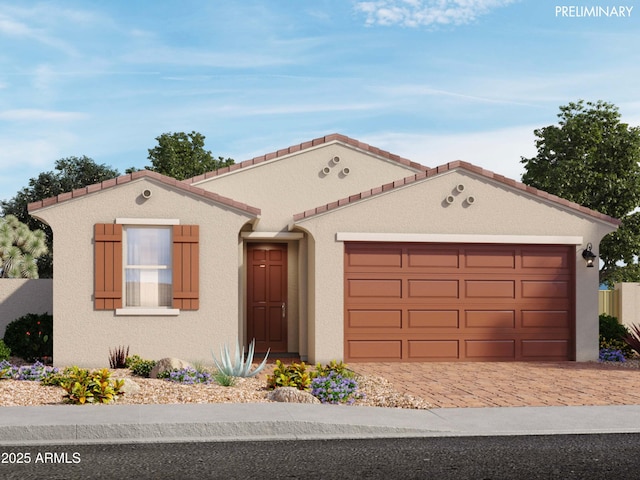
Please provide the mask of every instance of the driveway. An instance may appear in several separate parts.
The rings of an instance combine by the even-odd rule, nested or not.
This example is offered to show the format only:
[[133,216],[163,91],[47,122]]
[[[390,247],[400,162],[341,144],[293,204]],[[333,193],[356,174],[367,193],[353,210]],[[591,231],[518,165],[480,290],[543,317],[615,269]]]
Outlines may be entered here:
[[453,363],[353,363],[348,366],[359,373],[384,377],[400,392],[423,398],[435,407],[550,406],[614,405],[640,405],[640,369],[594,362],[580,363],[573,362],[525,363]]

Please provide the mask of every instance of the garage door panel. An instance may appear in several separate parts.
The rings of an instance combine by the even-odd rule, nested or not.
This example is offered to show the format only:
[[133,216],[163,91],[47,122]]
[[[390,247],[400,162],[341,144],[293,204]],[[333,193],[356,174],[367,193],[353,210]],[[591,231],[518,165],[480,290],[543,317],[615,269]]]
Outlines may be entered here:
[[459,298],[459,282],[456,280],[422,280],[408,279],[408,298]]
[[522,323],[522,327],[527,328],[542,328],[546,329],[551,328],[570,328],[570,312],[567,310],[553,310],[549,311],[545,310],[523,310],[521,313]]
[[522,355],[523,359],[536,360],[566,359],[570,351],[569,340],[522,340]]
[[378,361],[383,360],[402,360],[402,340],[352,340],[347,342],[347,357],[355,360],[366,361],[369,359],[374,359]]
[[485,269],[489,268],[508,269],[514,269],[516,265],[516,254],[515,250],[493,252],[485,250],[477,250],[467,249],[465,256],[466,260],[465,264],[467,268],[480,268]]
[[367,297],[371,298],[384,297],[402,298],[402,281],[399,279],[382,279],[378,280],[368,279],[353,279],[348,281],[348,295],[351,297]]
[[466,358],[477,360],[487,360],[498,359],[502,360],[515,358],[515,340],[465,340],[465,346]]
[[522,283],[522,298],[567,298],[570,287],[568,281],[538,281],[524,280]]
[[445,359],[452,360],[459,358],[459,340],[408,340],[408,358],[411,360],[441,360]]
[[544,251],[525,249],[522,250],[522,269],[541,270],[541,269],[560,270],[567,270],[569,267],[569,257],[566,249],[558,250],[548,249]]
[[408,329],[427,328],[452,328],[457,329],[459,326],[459,310],[408,310]]
[[491,328],[515,328],[515,311],[511,310],[504,310],[500,311],[494,310],[489,310],[485,311],[481,310],[467,310],[465,313],[465,326],[468,328],[480,328],[484,329]]
[[[345,251],[345,361],[514,361],[570,360],[573,356],[575,332],[574,247],[517,245],[481,245],[377,244],[375,249],[363,249],[370,253],[388,248],[396,254],[401,251],[401,259],[394,261],[360,258],[353,267],[348,260],[352,244],[346,243]],[[369,260],[380,266],[367,266]]]
[[400,329],[402,326],[402,310],[350,310],[348,313],[348,324],[349,328],[360,329],[374,329],[385,328]]
[[510,280],[471,280],[465,282],[465,298],[515,298],[515,282]]
[[369,269],[377,267],[393,267],[398,268],[402,266],[402,248],[371,248],[361,247],[359,248],[355,248],[350,251],[348,265],[352,267],[365,267]]
[[444,268],[448,270],[459,268],[459,251],[450,249],[446,250],[420,249],[422,248],[409,248],[407,253],[408,261],[408,268],[413,269],[417,268],[434,269]]

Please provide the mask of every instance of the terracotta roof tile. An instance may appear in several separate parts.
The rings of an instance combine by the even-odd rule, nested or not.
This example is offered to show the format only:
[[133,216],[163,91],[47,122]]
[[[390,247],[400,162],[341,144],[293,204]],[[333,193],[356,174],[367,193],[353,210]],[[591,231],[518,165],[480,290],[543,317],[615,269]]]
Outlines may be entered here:
[[597,219],[619,226],[622,221],[575,203],[540,190],[466,162],[457,160],[443,165],[438,166],[394,182],[383,185],[316,208],[294,215],[294,221],[299,221],[325,212],[385,192],[459,168],[472,172],[522,191],[556,203],[565,207],[582,213]]
[[149,178],[171,187],[179,189],[217,202],[222,204],[245,212],[254,216],[260,215],[261,210],[259,209],[203,189],[148,170],[141,170],[96,184],[91,185],[39,201],[33,202],[28,205],[28,211],[33,212],[43,208],[62,203],[72,199],[111,188],[143,178]]
[[336,141],[349,145],[417,170],[426,171],[427,167],[399,156],[343,135],[334,133],[305,142],[249,159],[229,167],[224,167],[220,169],[190,178],[185,180],[186,183],[193,184],[217,176],[278,158],[305,150],[320,145]]

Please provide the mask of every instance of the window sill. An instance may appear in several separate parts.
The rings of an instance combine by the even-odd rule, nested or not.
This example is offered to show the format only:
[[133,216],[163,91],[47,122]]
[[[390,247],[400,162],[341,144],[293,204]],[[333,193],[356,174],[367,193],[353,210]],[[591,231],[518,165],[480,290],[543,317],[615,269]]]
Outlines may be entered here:
[[143,308],[125,308],[121,309],[115,309],[115,316],[178,316],[180,312],[180,309],[175,309]]

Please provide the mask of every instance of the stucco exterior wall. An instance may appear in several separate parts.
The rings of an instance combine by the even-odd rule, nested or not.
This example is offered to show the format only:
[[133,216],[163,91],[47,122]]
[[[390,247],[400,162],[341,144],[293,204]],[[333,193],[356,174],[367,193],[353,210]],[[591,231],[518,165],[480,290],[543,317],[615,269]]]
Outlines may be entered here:
[[[295,226],[307,232],[313,239],[314,249],[309,248],[310,263],[309,284],[314,283],[314,297],[309,300],[310,344],[314,345],[310,360],[323,362],[343,356],[343,321],[344,313],[343,280],[344,244],[336,239],[336,232],[452,234],[463,235],[472,243],[476,235],[531,236],[531,244],[548,236],[582,237],[582,244],[576,245],[576,359],[580,361],[595,360],[598,356],[598,306],[596,292],[598,288],[598,269],[586,268],[581,253],[586,244],[592,242],[595,252],[602,237],[615,229],[613,225],[562,207],[537,197],[465,171],[455,170],[450,172],[353,203],[297,222]],[[455,186],[464,184],[464,193],[458,193]],[[453,203],[447,203],[446,198],[451,195]],[[473,196],[473,203],[467,202],[468,196]]]
[[[130,353],[156,360],[163,357],[176,357],[191,361],[211,362],[211,350],[218,352],[220,344],[227,342],[234,346],[239,332],[239,259],[234,253],[240,249],[239,230],[252,219],[250,215],[191,194],[176,190],[147,177],[104,190],[39,210],[36,215],[48,223],[53,229],[55,245],[54,312],[54,364],[60,366],[74,364],[87,367],[108,367],[109,349],[122,345],[130,347]],[[178,219],[182,225],[200,225],[200,308],[196,311],[181,311],[178,316],[116,316],[114,311],[96,311],[93,306],[94,262],[93,227],[97,223],[110,223],[121,218]],[[152,196],[148,199],[142,198],[141,193],[145,188],[151,190]]]
[[629,328],[633,325],[640,325],[640,283],[627,282],[614,285],[618,295],[618,299],[619,303],[618,308],[619,316],[618,320],[623,324]]
[[[376,157],[340,143],[328,143],[321,146],[258,164],[205,180],[194,185],[244,203],[260,207],[262,211],[261,219],[256,227],[255,231],[280,231],[287,228],[294,214],[413,174],[419,170],[385,159]],[[340,162],[336,164],[331,160],[336,156],[340,158]],[[342,172],[346,168],[350,169],[347,175]],[[330,169],[328,174],[323,173],[324,168]]]
[[53,313],[53,279],[0,279],[0,338],[3,337],[7,325],[14,320],[24,315],[31,313],[39,314],[46,313]]

